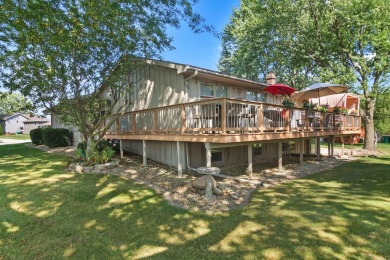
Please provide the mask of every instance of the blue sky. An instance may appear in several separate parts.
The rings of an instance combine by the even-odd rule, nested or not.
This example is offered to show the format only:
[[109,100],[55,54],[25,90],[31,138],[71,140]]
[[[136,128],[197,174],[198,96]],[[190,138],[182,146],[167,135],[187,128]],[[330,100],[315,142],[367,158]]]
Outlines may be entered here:
[[[216,66],[218,61],[221,49],[221,41],[210,33],[201,33],[195,34],[189,29],[187,25],[183,24],[179,29],[168,28],[169,35],[173,37],[174,41],[173,42],[174,50],[163,53],[162,56],[164,60],[192,65],[213,70],[217,70]],[[194,10],[202,15],[206,19],[206,23],[215,27],[215,28],[220,33],[229,21],[234,9],[239,7],[240,1],[238,0],[199,0],[198,4],[194,6]]]

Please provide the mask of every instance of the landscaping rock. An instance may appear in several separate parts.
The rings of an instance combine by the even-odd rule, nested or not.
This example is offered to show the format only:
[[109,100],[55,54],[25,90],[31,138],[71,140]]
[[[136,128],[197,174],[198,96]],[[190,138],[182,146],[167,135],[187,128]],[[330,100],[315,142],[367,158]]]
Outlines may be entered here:
[[82,173],[83,171],[83,166],[79,165],[75,165],[74,170],[76,173]]
[[[200,177],[194,180],[192,183],[193,186],[198,189],[205,189],[206,187],[207,179],[209,175],[205,175],[205,176]],[[210,176],[212,180],[212,188],[216,187],[217,184],[214,178]]]
[[92,166],[83,166],[83,172],[86,173],[91,173],[93,171],[94,167]]
[[104,170],[108,168],[108,165],[104,164],[97,164],[94,166],[94,170],[100,170],[100,171]]
[[220,173],[220,169],[216,167],[198,167],[200,168],[196,169],[197,172],[203,174],[216,174]]
[[95,173],[99,174],[102,173],[103,169],[101,168],[96,168],[96,165],[95,168],[90,172]]
[[74,170],[76,165],[75,163],[71,163],[69,166],[70,171],[71,170]]

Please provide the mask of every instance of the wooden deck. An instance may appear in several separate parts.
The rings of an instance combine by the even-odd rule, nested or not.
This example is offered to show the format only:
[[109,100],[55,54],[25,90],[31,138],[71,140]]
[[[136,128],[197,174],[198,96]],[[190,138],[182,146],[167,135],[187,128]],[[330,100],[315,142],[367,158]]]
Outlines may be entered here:
[[122,114],[104,137],[110,139],[173,141],[194,142],[225,143],[230,143],[262,141],[267,142],[285,139],[283,140],[329,136],[342,136],[358,134],[361,132],[361,116],[327,113],[295,107],[291,108],[277,105],[224,98],[210,99],[201,101],[130,112]]

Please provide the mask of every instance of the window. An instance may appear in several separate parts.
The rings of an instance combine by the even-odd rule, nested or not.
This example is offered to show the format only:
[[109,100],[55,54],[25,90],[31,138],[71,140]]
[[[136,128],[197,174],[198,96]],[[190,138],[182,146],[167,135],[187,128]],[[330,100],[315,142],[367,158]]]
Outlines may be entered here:
[[261,155],[262,153],[262,148],[261,144],[254,144],[253,147],[253,155]]
[[203,97],[214,97],[214,90],[213,85],[202,83],[201,82],[200,92],[200,96]]
[[251,101],[256,101],[257,96],[256,98],[256,92],[251,91],[247,91],[246,96],[246,100]]
[[268,94],[259,92],[253,91],[247,91],[246,94],[246,98],[248,101],[252,101],[265,102],[266,100],[267,95]]
[[266,102],[267,96],[267,94],[265,93],[257,93],[257,101],[260,102]]
[[222,149],[212,149],[211,152],[211,162],[221,162],[222,160]]
[[244,99],[245,93],[243,89],[235,88],[233,89],[233,93],[232,97],[238,99]]
[[215,96],[218,97],[227,97],[228,90],[227,87],[223,86],[216,86],[215,89]]

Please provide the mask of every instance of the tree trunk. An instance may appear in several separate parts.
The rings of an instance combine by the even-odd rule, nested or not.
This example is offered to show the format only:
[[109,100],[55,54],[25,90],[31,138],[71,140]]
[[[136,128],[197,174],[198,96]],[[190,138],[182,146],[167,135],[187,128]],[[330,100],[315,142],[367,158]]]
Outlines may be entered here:
[[366,107],[365,116],[363,117],[365,125],[365,138],[364,147],[362,148],[369,150],[375,150],[375,137],[374,139],[375,133],[374,122],[373,118],[375,107],[375,100],[371,99],[367,99],[366,103]]
[[90,162],[92,155],[93,157],[93,151],[94,153],[93,149],[94,137],[91,135],[89,135],[87,139],[87,145],[86,156],[87,162]]

